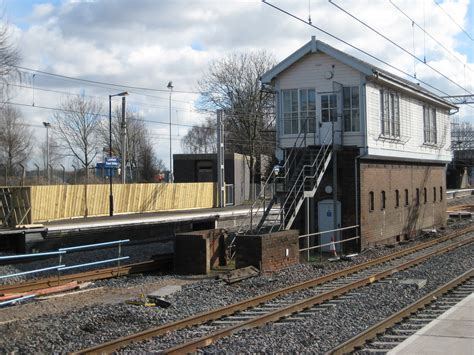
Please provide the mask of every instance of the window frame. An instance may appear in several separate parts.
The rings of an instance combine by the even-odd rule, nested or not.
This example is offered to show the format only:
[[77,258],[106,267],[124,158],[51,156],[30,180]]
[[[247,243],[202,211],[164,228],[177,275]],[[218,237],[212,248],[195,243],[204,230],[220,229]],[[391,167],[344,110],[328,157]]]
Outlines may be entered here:
[[[360,94],[361,90],[359,86],[344,86],[342,89],[342,124],[344,132],[360,132],[360,125],[361,127],[360,120]],[[349,104],[348,108],[345,106],[346,102],[346,91],[348,90]],[[346,124],[347,120],[345,115],[348,114],[349,121],[349,125],[350,129],[346,129]],[[354,100],[353,99],[353,93],[356,88],[357,90],[357,100]],[[357,121],[355,124],[354,122],[356,115],[353,113],[357,112]],[[355,108],[354,101],[357,101]]]
[[401,135],[400,122],[400,94],[393,91],[388,90],[384,89],[379,89],[380,107],[380,114],[381,132],[381,136],[385,138],[400,140]]
[[[283,135],[298,135],[303,130],[304,122],[308,122],[308,128],[307,133],[316,133],[317,105],[317,93],[315,88],[309,87],[303,87],[301,88],[281,89],[281,103],[282,129]],[[314,94],[313,96],[314,100],[314,116],[309,117],[309,113],[313,111],[313,110],[309,110],[310,104],[310,94],[311,90]],[[285,93],[290,93],[289,103],[291,110],[285,110],[287,107],[285,103]],[[305,116],[303,116],[304,109],[302,108],[303,104],[303,91],[306,98],[306,109]],[[296,92],[296,104],[297,110],[293,111],[293,96]],[[290,122],[288,127],[290,127],[289,131],[286,130],[288,121]],[[285,117],[287,113],[291,116],[289,118]],[[295,121],[297,122],[295,131],[294,122]]]
[[424,131],[423,140],[424,144],[433,145],[437,145],[437,119],[436,108],[428,105],[423,105],[423,133]]

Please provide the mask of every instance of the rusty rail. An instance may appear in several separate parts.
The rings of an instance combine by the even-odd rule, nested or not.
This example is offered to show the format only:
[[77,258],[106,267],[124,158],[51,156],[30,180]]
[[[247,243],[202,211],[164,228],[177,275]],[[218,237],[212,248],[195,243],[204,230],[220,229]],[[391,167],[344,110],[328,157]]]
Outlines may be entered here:
[[46,288],[58,286],[66,284],[72,281],[84,282],[104,279],[127,275],[135,273],[147,272],[172,266],[173,262],[173,254],[164,254],[157,257],[153,260],[137,263],[125,265],[118,267],[118,266],[67,275],[56,276],[38,279],[33,281],[25,282],[18,284],[4,285],[0,286],[0,294],[28,292]]
[[427,306],[437,298],[442,295],[457,287],[474,276],[474,269],[471,269],[458,277],[437,289],[422,298],[382,321],[369,328],[365,331],[352,338],[329,351],[326,355],[332,354],[337,355],[349,353],[364,345],[368,340],[372,339],[383,332],[392,327],[397,323],[408,317]]
[[[262,303],[273,299],[279,296],[309,288],[355,273],[373,266],[379,264],[411,254],[415,252],[458,237],[467,233],[474,231],[474,226],[461,229],[441,238],[427,242],[381,257],[357,265],[343,270],[277,290],[251,299],[245,300],[213,310],[170,323],[148,329],[138,333],[109,341],[105,343],[78,351],[79,354],[94,353],[110,353],[120,348],[128,345],[134,342],[149,339],[153,337],[163,335],[169,332],[204,323],[256,306]],[[205,340],[202,346],[209,345],[208,340]]]

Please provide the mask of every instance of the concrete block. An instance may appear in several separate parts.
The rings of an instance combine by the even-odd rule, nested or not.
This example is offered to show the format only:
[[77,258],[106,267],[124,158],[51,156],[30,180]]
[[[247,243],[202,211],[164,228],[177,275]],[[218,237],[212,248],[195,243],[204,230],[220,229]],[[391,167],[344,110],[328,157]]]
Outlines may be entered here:
[[173,294],[181,290],[182,287],[178,285],[168,285],[159,289],[148,294],[147,296],[153,298],[162,298]]
[[409,285],[414,285],[419,289],[423,288],[426,284],[427,283],[427,279],[405,279],[399,281],[400,284]]

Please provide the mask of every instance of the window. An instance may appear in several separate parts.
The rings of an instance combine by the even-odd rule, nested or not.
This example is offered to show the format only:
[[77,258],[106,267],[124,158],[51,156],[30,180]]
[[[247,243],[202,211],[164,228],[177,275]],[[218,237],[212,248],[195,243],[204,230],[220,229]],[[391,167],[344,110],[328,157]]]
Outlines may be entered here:
[[373,211],[374,209],[374,192],[371,191],[369,194],[369,211]]
[[359,102],[359,87],[355,86],[356,87],[343,87],[343,113],[344,131],[349,132],[360,132],[360,125]]
[[400,196],[398,188],[396,191],[395,189],[395,208],[398,208],[399,206],[399,204]]
[[305,130],[310,133],[315,133],[316,108],[316,98],[314,89],[301,89],[299,92],[300,124],[300,132]]
[[405,189],[405,206],[408,206],[409,204],[409,194],[408,189]]
[[284,134],[298,134],[298,90],[294,89],[292,90],[283,90],[283,110]]
[[440,201],[444,200],[443,199],[443,189],[440,185]]
[[321,95],[321,116],[322,122],[333,122],[337,121],[337,95],[335,94],[324,94],[326,95]]
[[420,192],[419,188],[416,188],[416,205],[418,206],[420,203]]
[[427,199],[428,201],[427,194],[427,188],[424,188],[423,194],[424,196],[424,204],[427,204]]
[[289,90],[282,90],[282,94],[283,98],[282,102],[283,124],[284,134],[297,134],[301,131],[306,130],[311,133],[315,133],[316,105],[316,96],[315,89],[303,89],[299,90],[295,89]]
[[380,90],[380,97],[381,127],[381,132],[382,136],[390,138],[400,138],[400,118],[399,101],[399,97],[397,94],[383,90]]
[[383,211],[386,207],[386,195],[385,191],[381,191],[381,208]]
[[424,142],[430,144],[437,144],[437,136],[436,113],[436,109],[427,106],[423,106],[423,112],[424,134]]
[[433,187],[433,201],[435,204],[436,200],[436,187]]

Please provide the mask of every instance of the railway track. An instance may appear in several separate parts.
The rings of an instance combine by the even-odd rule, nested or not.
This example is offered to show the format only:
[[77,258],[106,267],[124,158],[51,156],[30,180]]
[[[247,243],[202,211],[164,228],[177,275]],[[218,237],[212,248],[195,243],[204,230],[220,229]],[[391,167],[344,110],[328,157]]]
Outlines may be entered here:
[[133,342],[143,340],[192,327],[193,340],[164,350],[165,353],[181,353],[192,352],[201,347],[210,345],[215,341],[243,329],[260,326],[269,322],[277,322],[294,321],[299,317],[307,317],[312,315],[312,307],[325,307],[324,303],[338,297],[358,288],[390,276],[394,273],[413,266],[430,258],[474,241],[473,237],[465,234],[473,231],[474,227],[469,227],[433,241],[428,242],[331,274],[282,289],[247,300],[171,323],[150,329],[96,346],[79,351],[79,353],[106,353],[115,351]]
[[355,352],[356,353],[385,353],[389,351],[422,328],[454,305],[458,303],[470,294],[474,292],[474,268],[463,274],[396,313],[342,344],[326,353],[327,355],[332,354],[337,355]]
[[60,286],[74,281],[81,282],[92,281],[128,275],[136,273],[149,272],[156,270],[160,270],[169,267],[173,266],[173,254],[164,254],[158,256],[153,260],[137,263],[88,271],[79,273],[56,276],[38,279],[32,281],[24,282],[18,284],[4,285],[0,285],[0,294],[20,293],[34,291],[51,287]]

